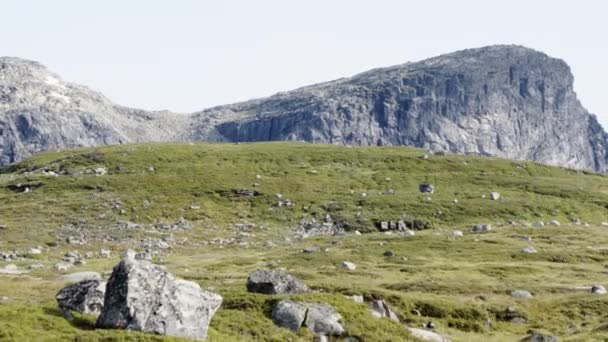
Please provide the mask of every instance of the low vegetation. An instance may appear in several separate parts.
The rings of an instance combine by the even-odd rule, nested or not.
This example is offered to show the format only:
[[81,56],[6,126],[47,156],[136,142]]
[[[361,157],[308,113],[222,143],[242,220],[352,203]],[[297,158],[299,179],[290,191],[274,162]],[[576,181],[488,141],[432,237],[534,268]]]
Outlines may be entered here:
[[[268,315],[273,302],[284,297],[247,293],[245,285],[248,273],[260,268],[283,268],[305,281],[316,292],[287,297],[331,304],[342,314],[348,335],[363,341],[407,341],[412,339],[402,324],[372,317],[364,304],[357,304],[346,295],[363,295],[366,299],[383,298],[408,326],[418,327],[433,321],[437,332],[455,341],[515,341],[535,332],[545,332],[567,341],[608,340],[606,307],[608,295],[591,294],[589,286],[606,284],[608,257],[608,228],[601,223],[608,220],[608,179],[604,175],[546,166],[537,163],[458,155],[427,155],[423,150],[398,147],[346,147],[294,143],[202,144],[141,144],[79,149],[44,153],[0,171],[0,227],[0,251],[17,251],[23,257],[10,261],[0,261],[0,268],[11,262],[25,270],[35,262],[45,266],[22,275],[0,275],[0,329],[0,341],[171,341],[176,339],[132,332],[94,329],[94,317],[79,315],[70,323],[61,316],[53,296],[65,284],[59,275],[88,269],[108,274],[124,248],[140,249],[145,238],[171,241],[153,259],[177,276],[194,281],[223,295],[224,303],[211,322],[208,341],[311,341],[313,335],[303,329],[297,334],[275,326]],[[301,220],[323,222],[328,217],[345,234],[300,238]],[[428,227],[411,236],[378,232],[379,221],[424,221]],[[52,268],[67,251],[94,252],[85,264],[61,272]],[[486,234],[471,233],[472,224],[491,224],[492,230]],[[516,288],[530,291],[533,299],[517,299],[509,295]],[[423,182],[434,184],[435,194],[420,193],[418,187]],[[187,228],[172,229],[153,228],[160,224],[170,225],[187,221]],[[76,235],[85,239],[83,244],[69,244],[65,238]],[[352,272],[341,267],[342,261],[354,262],[358,267]],[[98,258],[100,248],[112,249],[111,258]],[[510,306],[522,320],[514,322],[507,310]],[[35,246],[42,246],[43,254],[27,254]],[[538,253],[522,253],[526,246],[533,246]],[[500,192],[499,200],[490,199],[490,192]],[[307,247],[317,247],[313,253],[302,253]],[[382,254],[389,250],[395,255],[388,258]]]

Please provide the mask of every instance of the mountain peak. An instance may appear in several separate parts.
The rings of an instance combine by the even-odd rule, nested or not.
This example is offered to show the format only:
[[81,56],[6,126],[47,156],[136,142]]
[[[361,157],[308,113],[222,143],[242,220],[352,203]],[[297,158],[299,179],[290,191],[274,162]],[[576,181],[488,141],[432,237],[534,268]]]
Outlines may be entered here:
[[271,97],[211,108],[191,115],[180,115],[131,109],[113,104],[103,96],[84,87],[65,83],[39,63],[11,57],[0,57],[0,164],[14,162],[39,151],[66,147],[111,144],[133,141],[174,141],[178,140],[239,141],[299,140],[322,143],[354,145],[404,145],[457,153],[485,155],[537,161],[554,165],[608,171],[608,140],[598,121],[583,108],[573,90],[573,77],[567,63],[536,50],[516,45],[496,45],[457,51],[421,61],[367,71],[354,76],[276,94]]

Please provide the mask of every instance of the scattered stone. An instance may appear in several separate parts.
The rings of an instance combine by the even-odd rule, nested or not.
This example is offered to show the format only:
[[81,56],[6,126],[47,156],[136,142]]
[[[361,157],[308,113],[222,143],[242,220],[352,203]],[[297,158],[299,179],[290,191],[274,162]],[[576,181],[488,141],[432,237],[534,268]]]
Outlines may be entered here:
[[412,337],[428,342],[450,342],[450,340],[434,332],[422,329],[409,327],[407,328],[412,336]]
[[353,300],[354,302],[359,303],[364,303],[364,297],[361,295],[353,295],[351,296],[347,296],[347,298],[349,298]]
[[591,293],[599,295],[603,295],[607,293],[607,292],[604,286],[600,285],[593,285],[591,288]]
[[486,233],[491,231],[492,229],[492,228],[491,224],[477,224],[472,227],[472,231],[476,233]]
[[508,321],[512,323],[518,324],[522,324],[527,322],[526,316],[517,311],[515,307],[511,306],[510,306],[504,311],[505,312],[500,314],[498,318],[504,321]]
[[354,263],[346,261],[343,261],[341,265],[343,269],[345,269],[350,271],[354,271],[355,270],[357,266]]
[[459,202],[458,199],[453,199],[453,203],[456,204]]
[[35,263],[30,265],[29,264],[28,269],[32,270],[43,269],[44,267],[45,266],[41,263]]
[[98,167],[100,168],[96,168],[93,170],[96,175],[101,176],[107,174],[108,171],[107,168],[103,167]]
[[107,249],[101,249],[99,253],[100,257],[103,258],[110,258],[111,256],[111,251]]
[[89,279],[87,280],[83,280],[71,285],[65,287],[57,293],[56,298],[58,304],[65,318],[71,320],[73,319],[71,311],[75,311],[80,313],[96,315],[96,316],[100,314],[104,304],[104,299],[106,288],[106,282],[96,279]]
[[555,220],[551,220],[549,223],[550,225],[555,226],[561,226],[561,223],[559,221]]
[[608,222],[601,222],[601,226],[606,227],[608,227]]
[[208,328],[211,319],[222,303],[222,297],[217,294],[202,290],[197,283],[176,278],[161,267],[148,262],[135,260],[135,251],[127,251],[122,261],[115,267],[107,284],[104,306],[97,321],[98,328],[126,329],[154,333],[163,335],[193,339],[206,339]]
[[33,255],[37,255],[42,254],[42,252],[41,248],[30,248],[28,253]]
[[374,317],[379,318],[388,318],[396,322],[400,322],[399,318],[395,312],[388,306],[384,300],[372,300],[368,305],[370,312]]
[[432,330],[436,329],[436,325],[431,321],[430,321],[425,324],[424,323],[424,328],[428,330]]
[[247,282],[247,290],[254,293],[273,294],[293,294],[309,292],[309,288],[299,279],[285,272],[276,270],[257,270],[249,275]]
[[303,249],[303,252],[309,254],[317,252],[319,252],[320,248],[318,247],[307,247]]
[[521,340],[521,342],[559,342],[559,338],[555,337],[555,336],[538,333],[532,333],[532,334]]
[[522,251],[523,253],[528,254],[536,254],[537,252],[537,251],[534,247],[530,246],[527,246],[522,249]]
[[545,223],[543,221],[539,221],[535,223],[535,227],[536,227],[540,228],[545,226]]
[[406,236],[415,236],[416,234],[414,230],[406,229],[408,230],[403,231],[403,234]]
[[519,299],[532,299],[533,297],[533,296],[529,291],[525,290],[515,290],[510,293],[511,297]]
[[54,265],[54,269],[60,271],[66,271],[72,267],[74,266],[72,265],[74,264],[63,261],[60,261]]
[[428,193],[433,194],[435,190],[435,188],[433,184],[427,183],[423,183],[419,184],[419,191],[422,193]]
[[496,192],[491,192],[490,195],[491,200],[496,200],[500,199],[501,196],[500,193]]
[[383,256],[388,257],[393,257],[394,255],[395,254],[391,251],[389,250],[385,252],[384,251]]
[[362,234],[359,230],[355,230],[354,233],[354,235],[361,236]]
[[9,264],[0,269],[0,274],[11,275],[20,275],[28,272],[27,271],[21,270],[20,270],[18,266],[13,264]]

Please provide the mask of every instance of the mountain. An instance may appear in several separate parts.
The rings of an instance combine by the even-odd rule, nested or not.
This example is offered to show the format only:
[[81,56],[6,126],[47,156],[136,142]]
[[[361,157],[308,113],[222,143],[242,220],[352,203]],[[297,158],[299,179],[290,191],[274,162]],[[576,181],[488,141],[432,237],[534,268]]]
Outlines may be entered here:
[[188,116],[164,112],[146,112],[115,105],[101,95],[80,86],[65,83],[37,63],[8,58],[0,59],[0,163],[4,164],[19,160],[37,151],[76,146],[85,146],[136,141],[179,141],[196,140],[240,142],[282,140],[301,140],[319,143],[358,145],[403,145],[427,148],[431,150],[502,157],[521,160],[531,160],[554,165],[608,172],[608,136],[593,115],[582,106],[573,89],[573,75],[565,62],[534,50],[518,46],[491,46],[456,52],[418,62],[371,70],[351,77],[280,93],[267,98],[211,108]]

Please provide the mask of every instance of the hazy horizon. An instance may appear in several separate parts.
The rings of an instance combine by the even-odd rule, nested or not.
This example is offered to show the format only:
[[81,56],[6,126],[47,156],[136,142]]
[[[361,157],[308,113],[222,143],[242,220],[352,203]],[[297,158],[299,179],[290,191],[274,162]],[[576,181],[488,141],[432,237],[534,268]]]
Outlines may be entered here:
[[109,1],[90,3],[63,0],[51,2],[27,1],[4,4],[0,27],[5,34],[0,55],[31,59],[42,63],[68,81],[83,84],[101,92],[119,104],[144,109],[192,112],[218,105],[262,97],[303,86],[349,76],[371,69],[420,60],[459,50],[497,44],[523,45],[564,60],[571,66],[575,79],[575,90],[584,106],[598,117],[604,127],[608,127],[608,104],[603,95],[603,80],[608,78],[608,46],[601,43],[608,26],[603,17],[608,5],[589,1],[577,5],[564,1],[538,1],[531,3],[520,0],[499,4],[471,0],[454,3],[447,1],[429,1],[422,3],[407,1],[335,1],[328,3],[317,0],[294,4],[276,1],[204,3],[195,1],[180,1],[170,4],[159,1]]

